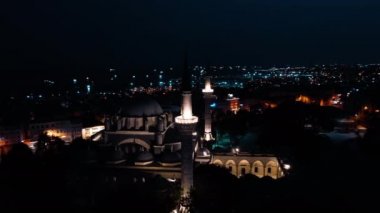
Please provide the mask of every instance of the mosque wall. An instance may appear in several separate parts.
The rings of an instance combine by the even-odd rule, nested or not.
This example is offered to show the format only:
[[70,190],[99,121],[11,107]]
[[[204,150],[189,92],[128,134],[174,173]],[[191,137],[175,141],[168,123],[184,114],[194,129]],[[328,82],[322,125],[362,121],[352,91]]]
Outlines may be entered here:
[[273,156],[266,156],[244,155],[223,155],[213,154],[212,164],[223,167],[227,168],[232,174],[238,177],[247,174],[252,174],[256,176],[261,178],[265,176],[268,176],[274,179],[280,178],[284,176],[283,172],[277,158]]

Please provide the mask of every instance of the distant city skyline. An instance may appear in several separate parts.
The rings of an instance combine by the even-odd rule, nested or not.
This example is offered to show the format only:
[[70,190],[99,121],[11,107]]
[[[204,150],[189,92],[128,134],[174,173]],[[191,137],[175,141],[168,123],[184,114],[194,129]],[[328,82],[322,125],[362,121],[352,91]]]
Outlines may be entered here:
[[[38,74],[31,72],[27,75],[23,74],[12,80],[3,81],[0,85],[1,89],[0,94],[8,98],[15,97],[20,97],[28,99],[46,99],[44,98],[59,96],[63,94],[87,95],[92,94],[104,95],[108,94],[115,95],[120,95],[128,91],[133,93],[137,91],[140,92],[153,93],[167,90],[178,89],[181,84],[179,69],[180,71],[184,67],[162,67],[149,70],[148,74],[135,69],[130,72],[122,72],[126,70],[116,69],[112,68],[92,73],[80,73],[72,74],[65,72],[60,72],[40,73]],[[380,77],[380,64],[371,64],[339,65],[333,64],[331,65],[297,66],[215,66],[188,66],[192,73],[192,83],[193,87],[197,87],[201,86],[205,76],[210,76],[213,80],[213,87],[227,89],[236,88],[243,89],[248,86],[255,90],[261,88],[271,88],[292,86],[297,86],[306,87],[335,85],[335,87],[350,84],[353,91],[360,87],[373,85],[379,81]],[[355,86],[352,82],[356,82]]]

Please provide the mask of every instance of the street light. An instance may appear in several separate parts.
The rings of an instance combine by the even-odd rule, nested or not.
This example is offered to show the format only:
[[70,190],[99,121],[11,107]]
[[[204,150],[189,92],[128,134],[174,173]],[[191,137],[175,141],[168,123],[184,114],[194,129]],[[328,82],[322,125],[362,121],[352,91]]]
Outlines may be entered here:
[[233,148],[232,149],[232,153],[236,155],[238,155],[240,151],[241,150],[237,147]]
[[289,164],[284,164],[284,169],[288,170],[292,168],[291,167]]

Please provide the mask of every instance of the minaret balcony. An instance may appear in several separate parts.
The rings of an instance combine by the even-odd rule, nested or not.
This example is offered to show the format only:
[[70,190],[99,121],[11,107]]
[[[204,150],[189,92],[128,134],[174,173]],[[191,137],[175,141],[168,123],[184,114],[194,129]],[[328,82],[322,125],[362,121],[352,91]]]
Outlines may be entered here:
[[180,124],[194,124],[198,122],[198,117],[194,116],[188,117],[190,118],[185,118],[182,116],[179,116],[175,117],[175,123]]

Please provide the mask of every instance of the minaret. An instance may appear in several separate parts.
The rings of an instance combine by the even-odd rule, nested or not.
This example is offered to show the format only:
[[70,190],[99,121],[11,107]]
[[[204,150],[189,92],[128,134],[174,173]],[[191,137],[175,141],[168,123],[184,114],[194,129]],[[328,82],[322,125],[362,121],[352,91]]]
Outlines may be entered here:
[[[176,126],[180,133],[181,137],[181,155],[182,160],[181,165],[181,186],[182,190],[181,197],[182,202],[187,202],[190,197],[190,191],[193,185],[193,168],[194,156],[193,133],[195,130],[198,121],[198,117],[193,116],[192,111],[191,84],[191,80],[187,65],[187,57],[185,57],[184,70],[182,80],[182,94],[183,98],[182,100],[181,115],[175,118],[175,122]],[[186,208],[186,206],[182,203],[181,206]]]
[[211,84],[210,77],[205,77],[205,87],[202,91],[204,95],[205,106],[204,121],[205,124],[204,129],[204,141],[209,141],[214,139],[212,135],[212,123],[210,107],[211,101],[214,99],[213,90],[211,87]]

